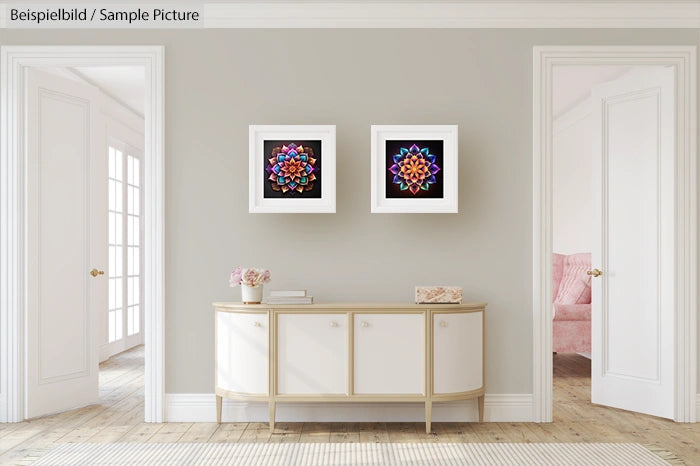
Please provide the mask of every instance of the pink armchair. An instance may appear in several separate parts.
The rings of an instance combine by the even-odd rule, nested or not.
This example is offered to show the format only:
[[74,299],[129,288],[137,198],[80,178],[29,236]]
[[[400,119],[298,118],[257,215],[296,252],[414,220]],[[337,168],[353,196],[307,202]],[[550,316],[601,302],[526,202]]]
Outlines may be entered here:
[[568,255],[554,254],[553,265],[553,351],[565,353],[591,351],[591,296],[590,277],[585,272],[591,268],[591,253],[585,253]]

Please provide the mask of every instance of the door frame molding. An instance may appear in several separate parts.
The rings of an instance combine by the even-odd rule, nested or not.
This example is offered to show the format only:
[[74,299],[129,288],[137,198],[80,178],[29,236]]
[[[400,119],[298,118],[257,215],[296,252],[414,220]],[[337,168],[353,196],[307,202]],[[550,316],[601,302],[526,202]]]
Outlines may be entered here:
[[145,322],[145,422],[163,422],[164,376],[164,87],[164,46],[1,46],[0,53],[0,223],[4,226],[0,231],[0,422],[20,422],[26,418],[26,330],[25,326],[27,310],[27,231],[26,173],[27,155],[24,140],[24,95],[27,68],[40,66],[67,67],[110,65],[144,66],[146,80],[144,169],[145,185],[144,196]]
[[667,65],[676,67],[676,102],[675,219],[676,279],[675,286],[675,355],[676,359],[675,380],[674,420],[678,422],[696,422],[697,348],[697,191],[696,46],[535,46],[533,50],[533,271],[533,422],[552,422],[552,314],[552,202],[553,114],[552,97],[553,85],[552,68],[557,65]]

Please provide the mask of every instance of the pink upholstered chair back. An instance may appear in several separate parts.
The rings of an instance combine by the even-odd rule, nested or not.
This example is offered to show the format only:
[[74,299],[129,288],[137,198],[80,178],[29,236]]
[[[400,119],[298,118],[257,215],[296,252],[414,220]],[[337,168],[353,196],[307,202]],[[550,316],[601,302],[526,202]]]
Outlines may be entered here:
[[566,255],[555,253],[553,254],[552,273],[552,301],[557,296],[561,282],[564,271],[564,267]]
[[553,296],[554,302],[568,304],[583,304],[591,302],[591,277],[585,273],[591,268],[591,253],[578,253],[575,254],[561,256],[563,260],[562,271],[557,279],[557,261],[562,259],[555,256],[553,260],[553,283],[557,281],[556,291]]

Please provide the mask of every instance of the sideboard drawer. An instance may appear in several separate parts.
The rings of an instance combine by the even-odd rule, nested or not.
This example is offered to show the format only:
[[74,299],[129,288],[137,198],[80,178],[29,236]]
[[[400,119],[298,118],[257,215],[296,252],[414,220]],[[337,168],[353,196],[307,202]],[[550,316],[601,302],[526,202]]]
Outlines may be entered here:
[[277,319],[277,354],[278,394],[339,394],[343,395],[347,393],[347,318],[345,314],[311,314],[279,313]]
[[470,313],[433,313],[433,359],[434,381],[433,390],[435,394],[457,393],[480,389],[483,385],[483,312],[474,312]]
[[354,314],[354,392],[358,394],[425,394],[425,339],[424,314],[376,314]]
[[268,315],[261,313],[236,313],[216,312],[216,384],[219,388],[233,392],[256,394],[268,394],[268,364],[269,334]]

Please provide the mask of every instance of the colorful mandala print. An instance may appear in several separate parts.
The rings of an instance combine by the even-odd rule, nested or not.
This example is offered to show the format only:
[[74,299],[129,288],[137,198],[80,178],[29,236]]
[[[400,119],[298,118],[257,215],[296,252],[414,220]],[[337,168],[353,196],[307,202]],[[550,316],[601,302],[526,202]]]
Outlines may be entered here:
[[268,179],[273,190],[280,191],[284,194],[289,193],[302,193],[313,189],[316,178],[314,173],[316,161],[312,149],[291,143],[287,146],[277,147],[273,149],[266,168]]
[[394,164],[388,169],[394,176],[393,183],[400,185],[401,191],[409,190],[414,196],[421,190],[428,191],[431,185],[437,182],[435,174],[439,172],[440,168],[436,163],[436,156],[429,153],[429,147],[419,148],[415,143],[408,149],[404,148],[400,148],[400,153],[393,156]]

